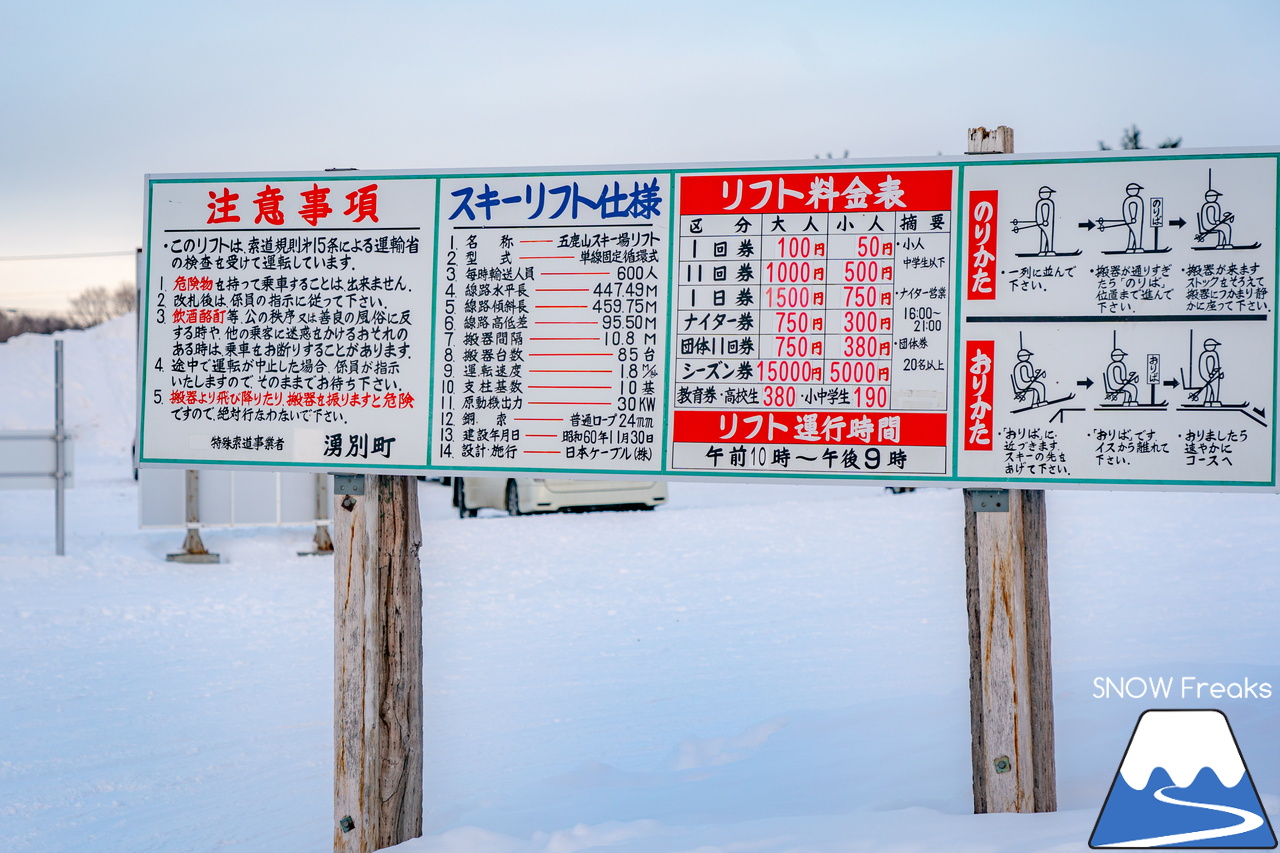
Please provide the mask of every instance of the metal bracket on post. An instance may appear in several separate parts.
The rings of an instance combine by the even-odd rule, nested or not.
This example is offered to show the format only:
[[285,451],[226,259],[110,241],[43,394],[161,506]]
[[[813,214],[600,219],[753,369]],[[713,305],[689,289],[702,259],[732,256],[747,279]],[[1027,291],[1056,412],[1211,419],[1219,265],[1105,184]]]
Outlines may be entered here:
[[199,531],[199,487],[198,483],[199,471],[187,469],[185,495],[187,532],[183,545],[183,551],[167,554],[166,559],[173,562],[204,564],[220,563],[220,555],[208,552],[203,544]]
[[1009,491],[1002,489],[975,489],[971,490],[974,512],[1009,512]]
[[365,474],[334,474],[334,491],[336,495],[365,496]]

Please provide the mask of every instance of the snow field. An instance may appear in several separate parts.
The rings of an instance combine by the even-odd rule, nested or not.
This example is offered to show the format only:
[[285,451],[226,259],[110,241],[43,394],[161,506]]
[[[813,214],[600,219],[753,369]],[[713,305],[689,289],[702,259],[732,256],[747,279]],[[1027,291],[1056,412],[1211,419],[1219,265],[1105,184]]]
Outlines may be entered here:
[[[971,816],[961,505],[959,493],[930,489],[897,496],[862,487],[673,483],[670,507],[638,512],[459,520],[448,505],[448,490],[428,481],[420,486],[424,524],[425,837],[400,846],[407,853],[506,853],[925,850],[1082,851],[1140,711],[1196,703],[1092,698],[1096,676],[1193,676],[1212,681],[1280,681],[1276,495],[1053,492],[1049,504],[1060,813]],[[311,541],[308,529],[207,531],[205,544],[224,555],[221,566],[183,566],[162,560],[181,543],[180,531],[139,532],[128,454],[132,433],[133,327],[125,320],[67,337],[68,419],[78,436],[76,488],[68,493],[68,557],[53,557],[53,496],[47,492],[0,493],[0,851],[328,850],[332,828],[332,560],[295,556]],[[0,429],[36,429],[52,424],[52,343],[29,335],[0,347]],[[1222,700],[1268,810],[1280,812],[1280,715],[1275,700]]]

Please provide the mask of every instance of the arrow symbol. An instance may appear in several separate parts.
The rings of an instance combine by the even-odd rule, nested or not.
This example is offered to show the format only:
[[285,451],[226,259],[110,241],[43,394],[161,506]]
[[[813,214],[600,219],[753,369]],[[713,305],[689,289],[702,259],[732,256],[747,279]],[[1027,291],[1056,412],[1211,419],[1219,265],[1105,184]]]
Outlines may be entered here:
[[1091,220],[1090,221],[1082,222],[1078,223],[1078,227],[1086,229],[1091,230],[1095,227],[1095,223]]
[[1261,417],[1265,417],[1265,408],[1260,409],[1254,406],[1253,411]]
[[1090,378],[1086,378],[1085,380],[1076,382],[1076,385],[1085,387],[1086,389],[1091,388],[1094,383]]
[[1162,385],[1168,387],[1175,388],[1179,387],[1179,383],[1176,378],[1171,380],[1167,380],[1162,383]]
[[1175,226],[1180,228],[1184,227],[1186,223],[1185,219],[1180,218],[1178,219],[1173,219],[1169,220],[1169,226]]

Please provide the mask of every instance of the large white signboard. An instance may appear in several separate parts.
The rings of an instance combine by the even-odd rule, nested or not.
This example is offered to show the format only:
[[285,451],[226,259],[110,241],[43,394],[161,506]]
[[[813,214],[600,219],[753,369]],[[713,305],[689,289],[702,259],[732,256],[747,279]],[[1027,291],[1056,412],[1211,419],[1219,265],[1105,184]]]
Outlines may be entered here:
[[344,471],[553,473],[581,477],[773,477],[954,485],[1274,489],[1276,365],[1277,151],[1027,158],[1010,156],[899,161],[604,168],[545,172],[342,172],[299,175],[155,176],[148,179],[147,274],[140,465],[228,465]]

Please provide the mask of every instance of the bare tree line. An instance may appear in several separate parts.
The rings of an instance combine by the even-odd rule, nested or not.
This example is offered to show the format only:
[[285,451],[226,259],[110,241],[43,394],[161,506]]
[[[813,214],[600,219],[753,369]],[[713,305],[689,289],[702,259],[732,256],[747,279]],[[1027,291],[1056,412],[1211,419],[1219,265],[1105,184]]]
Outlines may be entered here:
[[0,310],[0,343],[22,333],[50,333],[67,329],[79,329],[94,326],[135,310],[135,288],[133,283],[125,281],[112,290],[102,286],[92,286],[70,300],[69,307],[65,313],[45,315],[33,315],[18,311]]

